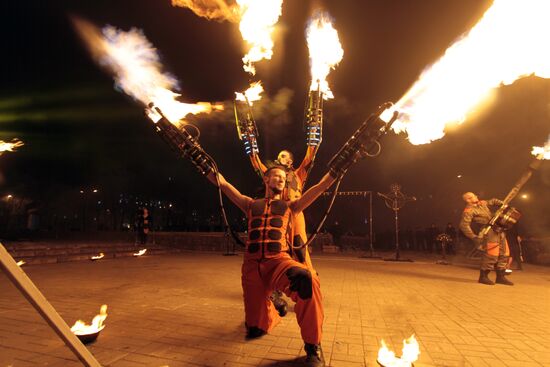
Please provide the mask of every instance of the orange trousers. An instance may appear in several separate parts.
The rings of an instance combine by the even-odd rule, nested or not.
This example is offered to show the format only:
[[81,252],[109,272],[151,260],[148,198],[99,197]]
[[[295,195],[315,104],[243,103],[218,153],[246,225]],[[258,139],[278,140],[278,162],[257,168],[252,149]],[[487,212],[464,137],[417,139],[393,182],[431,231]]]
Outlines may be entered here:
[[[278,290],[283,292],[295,302],[294,308],[297,320],[301,330],[301,336],[305,343],[314,344],[319,344],[322,336],[322,326],[324,315],[319,279],[315,272],[311,272],[307,266],[294,260],[286,253],[281,253],[275,257],[261,260],[245,259],[242,268],[242,281],[246,326],[251,327],[257,327],[267,332],[271,331],[281,319],[270,298],[273,291]],[[303,297],[305,291],[309,296]]]

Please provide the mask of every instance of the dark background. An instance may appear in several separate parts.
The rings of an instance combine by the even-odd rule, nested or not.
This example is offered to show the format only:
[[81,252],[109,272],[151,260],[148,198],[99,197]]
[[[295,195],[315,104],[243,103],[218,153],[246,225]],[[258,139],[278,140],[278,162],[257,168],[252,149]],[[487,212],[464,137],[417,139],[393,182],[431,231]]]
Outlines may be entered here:
[[[115,229],[132,222],[131,208],[144,203],[155,208],[165,227],[195,229],[219,213],[215,190],[186,161],[178,160],[156,135],[149,120],[144,117],[141,105],[114,89],[112,77],[101,70],[90,57],[72,27],[68,16],[73,13],[101,27],[108,24],[127,30],[132,27],[140,28],[162,55],[164,67],[179,78],[184,102],[232,100],[234,91],[246,89],[249,80],[242,68],[243,45],[237,25],[205,20],[182,8],[172,7],[169,0],[51,1],[2,2],[0,28],[3,41],[0,75],[0,141],[18,137],[26,143],[17,153],[5,153],[0,159],[1,182],[0,194],[17,197],[21,208],[39,213],[41,228],[86,229]],[[329,0],[321,2],[287,0],[284,5],[276,37],[273,60],[256,65],[269,97],[288,96],[288,110],[277,115],[257,113],[262,158],[274,159],[281,148],[291,149],[299,162],[305,150],[302,120],[309,79],[308,53],[303,31],[312,9],[322,4],[333,16],[344,50],[344,59],[328,79],[336,98],[325,104],[324,139],[309,181],[310,185],[326,171],[326,163],[377,105],[387,101],[397,101],[415,81],[422,70],[442,55],[446,48],[473,26],[492,2],[476,0],[371,0],[367,1]],[[400,211],[403,229],[458,222],[464,205],[460,194],[471,190],[486,198],[505,196],[532,160],[531,146],[544,144],[550,132],[550,81],[529,77],[498,89],[491,105],[480,115],[469,117],[465,123],[431,145],[413,146],[402,135],[385,137],[381,156],[360,162],[350,169],[340,189],[388,192],[390,184],[398,182],[404,193],[419,198]],[[223,118],[212,117],[191,119],[201,129],[201,144],[216,160],[224,175],[245,194],[252,194],[260,183],[248,163],[229,113]],[[550,166],[546,161],[522,190],[528,199],[515,198],[514,204],[524,212],[523,227],[531,234],[549,234]],[[369,201],[358,198],[339,198],[328,222],[338,220],[346,230],[365,232]],[[393,213],[374,196],[374,224],[379,231],[393,226]],[[318,218],[328,200],[322,199],[305,213],[312,222]],[[5,216],[16,209],[4,200]],[[240,214],[231,209],[233,220],[238,222]]]

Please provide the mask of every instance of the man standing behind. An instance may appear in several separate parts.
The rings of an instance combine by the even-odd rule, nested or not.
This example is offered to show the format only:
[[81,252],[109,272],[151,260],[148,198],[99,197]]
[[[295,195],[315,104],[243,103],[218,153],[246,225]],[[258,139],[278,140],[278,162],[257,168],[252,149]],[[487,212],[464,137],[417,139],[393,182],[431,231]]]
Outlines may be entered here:
[[485,238],[480,238],[471,228],[472,223],[476,224],[480,228],[488,224],[493,216],[492,212],[488,207],[492,205],[501,205],[502,201],[498,199],[480,200],[473,192],[467,192],[463,194],[463,199],[467,204],[463,212],[460,224],[460,228],[466,237],[472,240],[480,249],[484,250],[480,270],[479,283],[489,285],[496,284],[487,277],[490,271],[495,269],[497,274],[496,279],[496,283],[508,285],[514,284],[505,277],[505,271],[509,254],[509,249],[503,229],[496,226],[490,229]]

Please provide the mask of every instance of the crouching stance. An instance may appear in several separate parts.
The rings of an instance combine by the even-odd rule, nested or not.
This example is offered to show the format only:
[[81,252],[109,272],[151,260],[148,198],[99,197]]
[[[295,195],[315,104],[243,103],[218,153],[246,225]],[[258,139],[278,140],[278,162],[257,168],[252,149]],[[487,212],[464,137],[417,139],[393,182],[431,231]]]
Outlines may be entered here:
[[[249,338],[258,337],[272,330],[281,319],[270,298],[274,290],[280,290],[296,302],[295,311],[307,355],[306,361],[313,366],[323,366],[324,362],[320,346],[322,334],[323,310],[319,279],[307,266],[292,259],[287,239],[292,238],[292,217],[299,214],[306,208],[335,181],[331,174],[326,174],[319,183],[311,187],[298,200],[284,201],[281,196],[286,184],[286,175],[284,167],[275,166],[266,171],[263,178],[266,188],[265,198],[255,200],[242,194],[219,174],[219,185],[224,194],[247,215],[248,225],[248,236],[242,268],[242,282],[247,334]],[[210,172],[207,177],[212,183],[217,184],[216,173]]]

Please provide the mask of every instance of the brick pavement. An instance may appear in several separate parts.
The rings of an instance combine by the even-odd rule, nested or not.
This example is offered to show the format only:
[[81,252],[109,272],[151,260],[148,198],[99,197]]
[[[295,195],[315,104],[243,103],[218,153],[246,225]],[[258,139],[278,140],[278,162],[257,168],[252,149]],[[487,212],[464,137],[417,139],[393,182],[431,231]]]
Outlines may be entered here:
[[[401,340],[415,333],[421,348],[421,354],[416,366],[550,366],[550,290],[550,268],[527,266],[524,272],[515,271],[512,277],[517,286],[484,286],[476,283],[477,271],[473,267],[437,265],[427,260],[410,263],[387,262],[334,255],[313,257],[320,275],[326,313],[323,347],[326,359],[332,367],[349,366],[374,366],[381,338],[385,339],[391,349],[401,351]],[[291,366],[305,355],[297,324],[291,311],[271,335],[252,341],[244,341],[243,310],[240,283],[241,256],[225,257],[219,254],[189,253],[114,259],[99,261],[26,266],[25,271],[69,324],[80,318],[90,321],[103,302],[109,305],[106,327],[90,349],[102,365],[115,367],[136,366],[225,366],[229,367],[272,366]],[[77,360],[3,274],[0,274],[0,366],[79,366]]]

